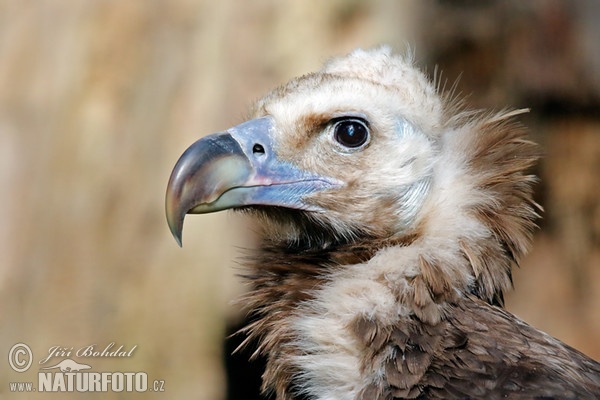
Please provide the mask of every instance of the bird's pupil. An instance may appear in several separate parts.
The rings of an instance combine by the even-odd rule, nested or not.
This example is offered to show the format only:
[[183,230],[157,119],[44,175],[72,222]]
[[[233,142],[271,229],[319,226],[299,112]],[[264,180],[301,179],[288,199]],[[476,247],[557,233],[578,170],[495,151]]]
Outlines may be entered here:
[[335,137],[336,141],[346,147],[355,148],[362,146],[368,140],[368,130],[363,122],[356,120],[345,120],[339,122],[335,127]]

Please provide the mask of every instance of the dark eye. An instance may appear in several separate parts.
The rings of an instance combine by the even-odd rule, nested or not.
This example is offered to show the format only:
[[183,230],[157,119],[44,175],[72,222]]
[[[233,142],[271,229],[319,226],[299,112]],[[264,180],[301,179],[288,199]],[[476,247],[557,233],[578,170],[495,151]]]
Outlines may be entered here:
[[362,146],[368,141],[369,135],[369,131],[367,125],[362,120],[356,119],[345,119],[337,122],[334,126],[334,137],[337,142],[346,147],[354,149]]

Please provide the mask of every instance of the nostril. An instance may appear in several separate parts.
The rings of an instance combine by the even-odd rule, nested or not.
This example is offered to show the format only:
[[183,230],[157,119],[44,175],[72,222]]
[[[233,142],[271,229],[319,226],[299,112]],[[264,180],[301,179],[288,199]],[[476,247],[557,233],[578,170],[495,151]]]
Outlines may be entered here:
[[256,145],[255,143],[252,150],[254,154],[264,154],[265,152],[264,147],[260,144],[257,143]]

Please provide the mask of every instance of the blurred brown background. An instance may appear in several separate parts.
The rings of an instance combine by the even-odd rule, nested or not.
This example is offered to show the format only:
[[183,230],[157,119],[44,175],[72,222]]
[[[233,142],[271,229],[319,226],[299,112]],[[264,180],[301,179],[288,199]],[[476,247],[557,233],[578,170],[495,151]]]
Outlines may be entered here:
[[[600,360],[600,27],[600,3],[593,0],[564,1],[418,0],[398,2],[393,0],[279,1],[140,0],[22,1],[1,0],[0,9],[0,221],[0,398],[65,398],[47,393],[14,394],[9,392],[9,381],[37,381],[38,363],[51,346],[78,347],[92,344],[137,347],[131,359],[87,359],[95,371],[145,371],[151,380],[164,379],[166,393],[74,394],[74,398],[169,398],[224,399],[223,340],[227,323],[239,317],[238,307],[229,304],[243,288],[234,274],[239,247],[252,246],[252,227],[231,212],[187,219],[183,249],[178,249],[167,228],[163,210],[164,191],[171,169],[181,152],[198,137],[241,122],[250,102],[289,78],[317,69],[329,56],[386,42],[402,52],[408,43],[415,50],[420,64],[431,73],[436,64],[451,84],[461,75],[458,87],[473,108],[532,107],[532,112],[523,118],[546,155],[535,172],[542,178],[536,194],[546,211],[532,251],[515,274],[515,291],[508,295],[507,308],[535,326]],[[28,344],[34,352],[33,368],[19,375],[6,362],[10,347],[19,341]]]

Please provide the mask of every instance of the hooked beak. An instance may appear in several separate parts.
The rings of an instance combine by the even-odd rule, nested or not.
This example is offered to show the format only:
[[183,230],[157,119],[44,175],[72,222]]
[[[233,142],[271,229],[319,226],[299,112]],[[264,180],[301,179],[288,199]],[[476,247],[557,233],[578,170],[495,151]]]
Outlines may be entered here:
[[181,246],[183,223],[186,214],[209,213],[231,208],[255,205],[270,205],[312,211],[322,211],[318,206],[306,202],[306,197],[314,193],[341,186],[339,181],[303,170],[291,163],[279,159],[273,147],[273,135],[275,128],[271,117],[263,117],[243,123],[224,132],[207,136],[197,141],[186,150],[175,165],[168,183],[166,195],[166,214],[169,227],[178,244]]

